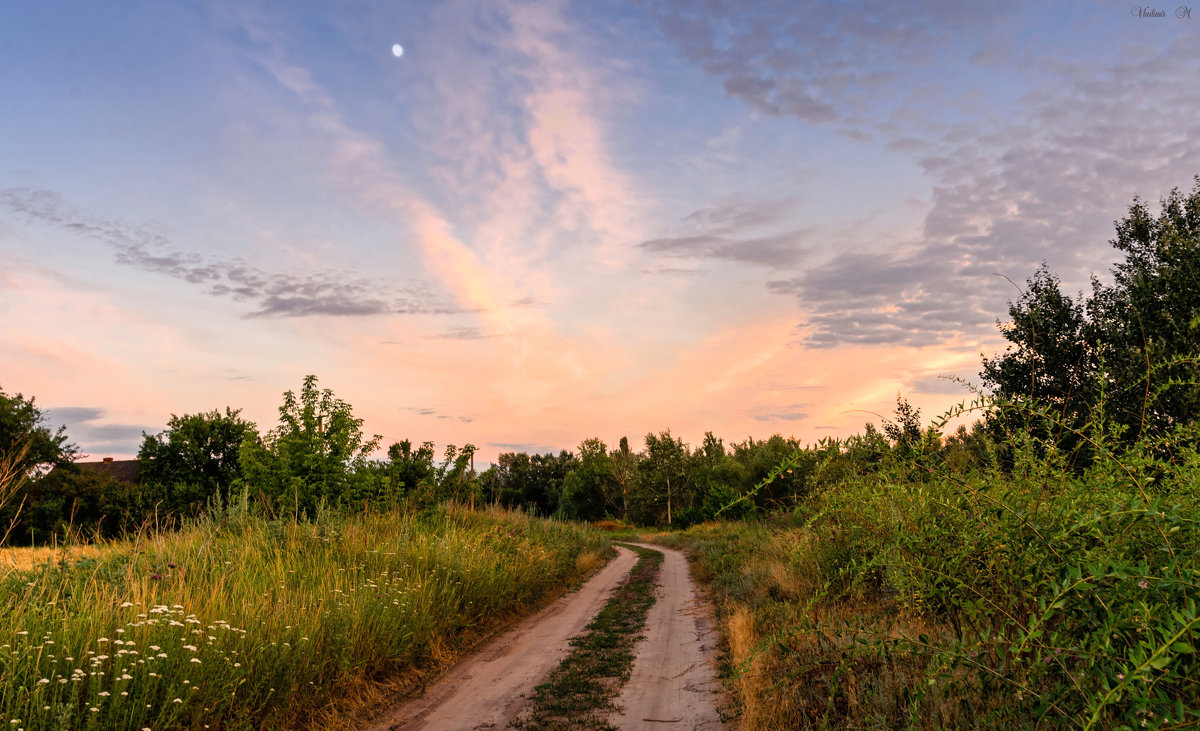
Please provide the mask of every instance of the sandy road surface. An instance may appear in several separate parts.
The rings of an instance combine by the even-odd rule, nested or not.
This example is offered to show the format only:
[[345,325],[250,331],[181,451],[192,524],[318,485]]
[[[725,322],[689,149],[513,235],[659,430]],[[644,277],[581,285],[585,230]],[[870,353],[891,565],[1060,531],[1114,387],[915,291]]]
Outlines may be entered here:
[[[376,731],[396,729],[503,729],[522,708],[524,695],[542,682],[570,651],[569,638],[581,633],[636,563],[636,555],[618,546],[619,556],[575,593],[569,595],[490,642],[448,672],[422,696],[402,703],[369,729]],[[717,637],[708,607],[695,592],[683,553],[658,546],[644,545],[664,554],[654,606],[649,611],[643,639],[637,644],[633,672],[617,703],[623,710],[609,720],[620,729],[724,729],[716,709],[719,687],[714,658]]]
[[617,703],[623,711],[610,718],[610,723],[621,729],[659,729],[684,730],[724,728],[717,710],[720,688],[714,659],[718,637],[708,605],[697,593],[689,572],[687,561],[681,552],[654,545],[644,546],[664,553],[656,602],[648,614],[643,640],[638,643],[631,679],[624,687]]
[[369,728],[373,731],[388,729],[432,729],[441,730],[504,728],[524,703],[521,696],[543,681],[571,650],[567,640],[581,632],[607,602],[614,588],[624,580],[636,562],[636,555],[630,550],[618,547],[619,555],[578,591],[568,595],[489,642],[484,647],[455,666],[422,696],[403,703]]

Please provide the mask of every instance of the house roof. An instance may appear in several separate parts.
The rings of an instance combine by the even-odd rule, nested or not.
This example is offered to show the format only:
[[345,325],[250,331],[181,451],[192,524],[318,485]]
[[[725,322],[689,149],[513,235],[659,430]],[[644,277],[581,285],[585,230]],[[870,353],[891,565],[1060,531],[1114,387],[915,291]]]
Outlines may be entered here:
[[133,484],[138,484],[139,468],[139,461],[135,459],[131,460],[118,460],[106,459],[101,461],[78,462],[74,464],[81,469],[106,475],[118,481]]

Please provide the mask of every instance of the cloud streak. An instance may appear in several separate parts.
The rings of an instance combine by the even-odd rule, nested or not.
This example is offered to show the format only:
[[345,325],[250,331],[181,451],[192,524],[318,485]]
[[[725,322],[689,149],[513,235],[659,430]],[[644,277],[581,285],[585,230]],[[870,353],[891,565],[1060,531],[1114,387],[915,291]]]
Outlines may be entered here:
[[140,447],[143,433],[156,433],[155,428],[145,425],[102,423],[107,413],[105,409],[93,407],[56,407],[44,410],[48,421],[54,431],[60,426],[65,426],[67,435],[71,442],[80,444],[98,456],[103,456],[103,453],[114,454],[136,454]]
[[269,273],[240,261],[181,251],[173,247],[168,237],[150,224],[138,224],[99,218],[73,210],[55,192],[39,188],[23,187],[0,190],[0,207],[23,217],[28,221],[54,226],[79,236],[99,241],[114,250],[114,263],[204,287],[206,294],[252,304],[254,308],[245,315],[252,318],[330,316],[346,317],[380,315],[447,315],[478,311],[470,308],[456,307],[433,294],[428,286],[417,283],[397,285],[360,276],[352,272],[327,272],[308,274]]
[[790,200],[745,201],[740,195],[707,205],[683,217],[677,226],[678,235],[661,237],[641,242],[637,247],[652,253],[683,259],[713,259],[779,268],[791,267],[800,263],[806,252],[801,245],[809,230],[787,227],[788,219],[794,214],[795,204]]

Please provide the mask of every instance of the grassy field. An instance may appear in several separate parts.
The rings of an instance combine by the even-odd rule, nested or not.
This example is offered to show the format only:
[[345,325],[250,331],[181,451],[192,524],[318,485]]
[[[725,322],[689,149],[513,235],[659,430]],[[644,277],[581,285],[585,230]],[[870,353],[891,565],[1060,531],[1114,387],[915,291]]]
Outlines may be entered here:
[[233,728],[350,727],[394,691],[416,683],[466,649],[472,641],[602,565],[609,546],[597,533],[567,524],[531,519],[521,514],[444,509],[419,515],[371,514],[347,518],[328,517],[309,524],[262,521],[246,515],[202,523],[178,533],[146,536],[93,548],[94,554],[23,569],[4,569],[0,599],[0,712],[10,728]]
[[916,459],[885,461],[866,473],[824,484],[793,514],[755,523],[707,524],[657,540],[690,551],[696,573],[711,589],[727,646],[725,673],[738,698],[742,728],[1040,728],[1123,729],[1200,727],[1200,612],[1200,465],[1194,439],[1176,439],[1114,455],[1102,452],[1087,472],[1074,474],[1052,458],[1018,456],[1011,469],[960,473]]

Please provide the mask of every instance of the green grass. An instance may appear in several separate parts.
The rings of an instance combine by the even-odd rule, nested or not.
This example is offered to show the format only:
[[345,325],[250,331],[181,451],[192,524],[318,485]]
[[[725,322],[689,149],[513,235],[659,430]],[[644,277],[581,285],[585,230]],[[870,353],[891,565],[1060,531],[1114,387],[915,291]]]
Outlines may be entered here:
[[887,456],[873,465],[822,484],[793,514],[757,523],[707,524],[659,541],[687,549],[713,594],[727,645],[725,673],[736,692],[743,728],[992,728],[1099,729],[1200,727],[1200,612],[1200,462],[1196,427],[1182,427],[1173,437],[1110,452],[1102,434],[1092,434],[1098,457],[1086,471],[1072,472],[1048,444],[1016,441],[1011,467],[957,470],[928,458]]
[[552,673],[549,679],[533,691],[528,708],[509,726],[521,729],[611,729],[605,718],[615,707],[613,700],[622,685],[629,679],[635,657],[634,648],[644,627],[648,611],[655,601],[654,591],[663,557],[661,552],[636,546],[626,546],[638,553],[639,559],[630,575],[583,633],[569,641],[574,650]]
[[8,573],[0,583],[0,711],[11,728],[246,728],[349,725],[381,696],[377,689],[413,680],[448,663],[482,634],[554,594],[602,563],[608,542],[591,530],[513,513],[440,509],[420,515],[380,514],[324,518],[313,524],[262,521],[249,516],[205,522],[177,533],[148,536],[113,545],[99,558]]

